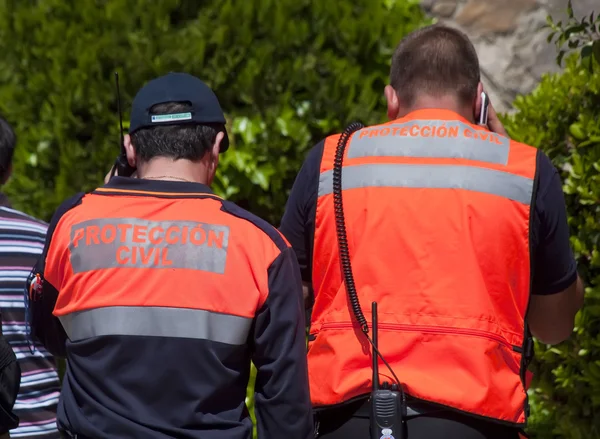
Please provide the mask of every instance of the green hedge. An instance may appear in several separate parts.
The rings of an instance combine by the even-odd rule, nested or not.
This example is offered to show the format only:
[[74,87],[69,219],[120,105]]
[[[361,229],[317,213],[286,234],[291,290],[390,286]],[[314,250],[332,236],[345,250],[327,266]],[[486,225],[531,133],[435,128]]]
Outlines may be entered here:
[[[557,346],[536,345],[536,360],[533,366],[536,377],[531,391],[533,412],[530,431],[540,438],[594,439],[600,437],[600,168],[600,64],[589,58],[583,64],[576,53],[568,59],[564,73],[543,76],[541,83],[530,95],[517,98],[514,104],[518,112],[506,118],[506,126],[512,138],[540,147],[548,154],[559,169],[563,179],[572,237],[571,241],[579,266],[579,271],[587,285],[585,306],[577,316],[575,332],[570,340]],[[592,73],[587,65],[590,61],[596,64]]]
[[194,0],[5,0],[0,3],[0,111],[14,124],[20,140],[14,167],[15,175],[6,189],[17,208],[47,220],[61,200],[80,189],[90,190],[99,184],[119,151],[113,71],[120,71],[124,107],[127,111],[135,92],[149,79],[171,71],[186,71],[205,79],[216,91],[229,118],[233,147],[223,158],[215,188],[219,193],[275,223],[279,221],[293,179],[308,148],[326,135],[341,128],[352,120],[379,121],[391,53],[403,35],[425,22],[417,1],[363,0],[336,2],[313,0],[225,0],[209,2]]

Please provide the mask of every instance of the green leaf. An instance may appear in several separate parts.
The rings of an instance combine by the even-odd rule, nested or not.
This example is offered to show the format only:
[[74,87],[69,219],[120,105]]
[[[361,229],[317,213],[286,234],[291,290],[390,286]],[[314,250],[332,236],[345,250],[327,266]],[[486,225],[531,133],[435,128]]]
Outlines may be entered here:
[[600,64],[600,39],[595,41],[594,41],[592,45],[592,52],[596,61],[596,62]]
[[[583,141],[576,146],[578,147],[586,147],[591,145],[600,144],[600,136],[590,136],[587,140]],[[599,162],[592,164],[594,165],[598,164]]]
[[580,123],[574,123],[569,127],[569,131],[570,133],[575,139],[580,140],[584,139],[586,136]]
[[32,153],[31,155],[30,153],[28,160],[28,164],[33,167],[37,167],[38,163],[38,155],[34,153]]
[[572,1],[570,0],[568,0],[567,11],[568,16],[570,19],[574,18],[574,13],[572,5]]
[[580,55],[582,60],[584,60],[592,55],[593,51],[592,45],[590,45],[588,44],[582,48],[581,53]]
[[556,60],[558,65],[562,67],[562,61],[566,52],[565,50],[560,50],[558,53]]
[[573,34],[581,33],[586,30],[587,26],[583,24],[577,24],[567,28],[564,32],[565,38],[568,38]]

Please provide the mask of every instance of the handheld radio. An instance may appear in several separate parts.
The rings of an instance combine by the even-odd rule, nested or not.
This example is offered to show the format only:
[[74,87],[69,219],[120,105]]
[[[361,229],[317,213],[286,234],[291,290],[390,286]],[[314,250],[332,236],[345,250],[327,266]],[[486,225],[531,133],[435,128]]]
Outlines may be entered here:
[[[371,439],[404,439],[406,435],[406,426],[405,422],[407,410],[405,394],[400,382],[389,364],[378,350],[378,341],[377,302],[372,302],[372,321],[373,339],[370,338],[368,324],[362,312],[356,290],[349,253],[342,196],[342,166],[346,146],[351,135],[365,126],[355,121],[347,127],[341,135],[336,148],[333,171],[333,191],[336,228],[341,266],[350,303],[353,313],[365,336],[372,346],[373,377],[372,381],[370,425]],[[395,380],[393,384],[385,382],[380,386],[379,379],[378,361],[379,357],[386,366]]]
[[402,439],[406,436],[405,431],[406,405],[405,394],[399,385],[395,383],[390,386],[388,382],[384,382],[380,389],[379,382],[378,357],[378,339],[377,302],[372,302],[372,363],[373,374],[372,381],[370,427],[372,439]]
[[115,76],[117,104],[120,128],[120,154],[117,158],[113,167],[113,171],[112,176],[115,176],[115,172],[119,176],[129,177],[135,172],[135,168],[131,167],[128,162],[124,145],[124,140],[123,119],[121,107],[121,103],[118,72],[115,72]]

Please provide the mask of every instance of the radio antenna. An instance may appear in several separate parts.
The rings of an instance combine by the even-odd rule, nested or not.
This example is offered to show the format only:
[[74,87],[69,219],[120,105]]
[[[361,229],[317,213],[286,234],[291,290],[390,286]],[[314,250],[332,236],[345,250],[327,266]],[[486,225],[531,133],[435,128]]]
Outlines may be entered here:
[[123,119],[121,107],[121,102],[119,82],[119,77],[118,72],[115,71],[116,95],[117,93],[117,105],[119,121],[120,131],[120,148],[123,153],[124,151],[124,140]]
[[379,389],[379,385],[378,354],[378,327],[377,306],[377,302],[373,301],[372,304],[372,370],[373,374],[372,381],[372,388],[374,391]]

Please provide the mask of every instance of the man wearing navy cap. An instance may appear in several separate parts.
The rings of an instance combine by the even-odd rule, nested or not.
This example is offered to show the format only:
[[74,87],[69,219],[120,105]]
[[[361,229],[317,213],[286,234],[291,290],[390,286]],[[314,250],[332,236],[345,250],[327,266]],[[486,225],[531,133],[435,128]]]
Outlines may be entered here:
[[[144,128],[160,126],[171,126],[194,125],[202,128],[203,134],[218,134],[218,152],[225,152],[229,146],[229,140],[225,127],[226,121],[218,100],[216,96],[210,88],[199,79],[185,73],[171,73],[151,81],[139,91],[133,102],[129,132],[132,136],[125,136],[125,147],[129,164],[134,170],[139,160],[131,143],[131,137],[135,137],[138,143],[144,142]],[[110,171],[105,180],[106,183],[114,173],[114,169]],[[160,130],[161,134],[174,129]],[[136,170],[135,176],[140,176],[140,171]],[[213,158],[218,161],[218,155]],[[171,157],[176,159],[186,157]],[[159,168],[165,165],[163,161]],[[159,166],[154,163],[154,167]]]
[[300,272],[296,257],[286,240],[272,226],[212,192],[209,187],[216,171],[220,153],[228,148],[225,119],[216,96],[202,81],[187,74],[172,73],[149,82],[134,98],[129,134],[123,139],[127,162],[138,178],[116,176],[92,193],[78,194],[61,205],[51,221],[44,251],[34,270],[37,280],[29,290],[31,332],[54,354],[68,358],[57,422],[65,437],[88,438],[157,438],[250,439],[253,426],[244,402],[252,361],[257,367],[255,406],[258,438],[308,439],[313,433],[305,353],[304,316]]

